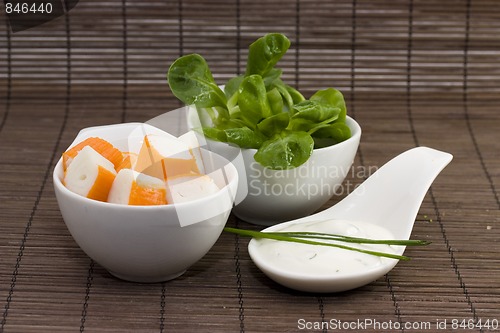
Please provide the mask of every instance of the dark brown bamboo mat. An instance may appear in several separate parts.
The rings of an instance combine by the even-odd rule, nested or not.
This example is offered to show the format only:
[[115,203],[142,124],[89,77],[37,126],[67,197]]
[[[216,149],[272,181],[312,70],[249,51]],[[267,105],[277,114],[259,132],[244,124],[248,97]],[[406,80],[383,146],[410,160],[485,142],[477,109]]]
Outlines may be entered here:
[[[251,0],[107,1],[81,0],[69,14],[29,30],[12,33],[4,11],[0,15],[0,332],[331,332],[356,331],[381,332],[451,332],[454,324],[471,325],[456,331],[487,332],[486,323],[500,332],[500,122],[500,2],[491,0],[421,0],[389,1],[347,0]],[[56,161],[82,127],[133,121],[145,121],[181,106],[169,90],[164,77],[170,63],[182,54],[198,52],[207,59],[216,79],[221,82],[244,69],[248,43],[270,31],[284,32],[292,40],[292,47],[281,63],[286,80],[308,95],[318,89],[333,85],[345,93],[349,113],[362,125],[363,133],[356,159],[341,193],[327,204],[333,205],[369,175],[359,170],[375,170],[397,154],[416,146],[427,146],[453,153],[455,159],[437,178],[418,212],[412,238],[433,241],[428,247],[407,249],[410,262],[400,262],[388,275],[362,288],[338,294],[311,294],[296,292],[274,283],[256,268],[247,253],[248,240],[224,233],[208,254],[179,278],[164,283],[142,284],[125,282],[114,278],[79,249],[65,226],[56,203],[51,176]],[[255,229],[259,228],[231,216],[228,225]],[[181,120],[171,123],[174,134],[182,134]],[[351,330],[338,325],[352,322]]]

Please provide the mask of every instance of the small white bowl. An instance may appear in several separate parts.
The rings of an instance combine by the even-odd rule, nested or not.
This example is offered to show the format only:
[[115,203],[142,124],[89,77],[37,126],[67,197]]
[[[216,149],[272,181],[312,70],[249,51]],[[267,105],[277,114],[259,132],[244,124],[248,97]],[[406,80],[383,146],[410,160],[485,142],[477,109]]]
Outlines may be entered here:
[[[128,206],[97,201],[86,198],[69,191],[62,183],[63,174],[62,161],[58,162],[54,170],[53,179],[56,196],[63,219],[76,242],[86,254],[115,276],[125,280],[137,282],[160,282],[178,277],[207,253],[218,239],[226,223],[233,204],[238,182],[238,176],[235,167],[224,158],[204,149],[201,152],[207,171],[221,189],[217,193],[185,203],[155,206]],[[109,141],[121,150],[129,149],[128,142],[134,142],[146,133],[166,133],[148,125],[137,123],[124,124],[95,127],[83,130],[79,133],[72,146],[88,137],[97,136]]]
[[[239,174],[239,182],[236,203],[233,213],[241,219],[255,224],[267,226],[286,221],[306,216],[316,211],[334,195],[339,193],[339,188],[348,173],[353,161],[359,145],[361,134],[360,125],[353,119],[347,116],[346,123],[351,130],[352,136],[347,140],[331,146],[314,150],[309,160],[299,167],[288,170],[272,170],[264,167],[254,160],[255,149],[241,149],[229,144],[208,139],[206,141],[208,149],[223,156],[235,165]],[[191,128],[195,128],[207,120],[194,119],[197,114],[195,108],[190,108],[188,116],[188,123]]]

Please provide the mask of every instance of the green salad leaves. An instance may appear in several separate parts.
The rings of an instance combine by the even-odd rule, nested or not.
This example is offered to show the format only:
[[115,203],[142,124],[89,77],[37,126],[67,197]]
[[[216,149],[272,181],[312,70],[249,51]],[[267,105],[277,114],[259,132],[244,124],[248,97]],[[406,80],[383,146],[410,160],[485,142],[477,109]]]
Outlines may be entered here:
[[168,83],[174,95],[187,105],[195,105],[199,112],[205,112],[212,122],[203,125],[203,134],[211,139],[234,144],[240,147],[257,149],[254,159],[263,166],[276,170],[290,169],[300,166],[308,160],[315,148],[320,148],[339,143],[351,137],[350,128],[345,124],[346,114],[346,105],[341,91],[331,88],[318,91],[307,100],[301,93],[281,80],[282,70],[275,67],[290,46],[290,41],[284,34],[270,33],[258,39],[250,45],[245,74],[233,78],[226,82],[223,90],[216,84],[205,58],[197,54],[190,54],[179,58],[170,66],[167,76]]

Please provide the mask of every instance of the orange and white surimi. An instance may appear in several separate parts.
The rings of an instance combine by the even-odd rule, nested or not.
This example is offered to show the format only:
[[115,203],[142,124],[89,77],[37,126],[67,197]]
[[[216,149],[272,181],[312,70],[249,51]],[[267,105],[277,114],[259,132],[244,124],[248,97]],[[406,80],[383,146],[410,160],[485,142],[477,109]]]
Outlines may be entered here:
[[68,189],[78,194],[91,199],[102,201],[106,201],[111,187],[116,176],[116,172],[113,163],[100,154],[90,146],[85,146],[78,151],[65,171],[63,182]]
[[154,135],[146,135],[133,169],[139,172],[158,178],[165,180],[181,175],[195,175],[202,173],[201,167],[189,146],[176,138],[172,138],[164,136]]
[[217,192],[219,189],[211,177],[204,175],[200,175],[196,176],[188,176],[178,177],[167,181],[167,190],[168,188],[167,197],[169,203],[180,203],[197,199]]
[[220,190],[211,177],[203,174],[205,169],[203,162],[199,143],[193,133],[188,133],[180,138],[150,134],[144,136],[142,140],[129,142],[130,152],[121,152],[109,142],[101,138],[95,137],[88,138],[72,147],[63,153],[64,178],[63,182],[68,189],[87,198],[114,203],[128,205],[159,205],[180,203],[200,198],[214,193]]
[[118,173],[121,169],[133,169],[133,168],[137,162],[138,155],[135,153],[129,152],[125,152],[127,153],[123,153],[123,159],[121,163],[117,166],[115,168]]
[[167,192],[165,183],[163,180],[140,173],[130,169],[123,169],[118,172],[109,193],[108,202],[113,203],[129,205],[158,205],[167,204]]
[[90,137],[81,142],[69,149],[63,153],[63,167],[65,171],[69,165],[72,161],[75,158],[82,148],[89,146],[93,148],[97,152],[107,159],[113,164],[115,168],[120,164],[121,164],[124,158],[122,152],[107,141],[101,138],[95,137]]

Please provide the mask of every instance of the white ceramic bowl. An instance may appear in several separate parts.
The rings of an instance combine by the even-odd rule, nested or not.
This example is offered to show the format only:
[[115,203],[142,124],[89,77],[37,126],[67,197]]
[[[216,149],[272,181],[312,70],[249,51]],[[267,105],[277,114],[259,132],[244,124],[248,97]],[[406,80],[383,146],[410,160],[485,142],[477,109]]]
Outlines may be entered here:
[[[138,282],[157,282],[169,280],[181,275],[192,265],[202,258],[210,249],[219,237],[230,213],[233,204],[238,182],[238,176],[235,167],[224,158],[211,152],[202,150],[202,154],[206,169],[221,189],[212,195],[185,203],[156,206],[131,206],[107,203],[88,199],[69,191],[62,183],[63,174],[62,161],[58,162],[54,170],[53,177],[55,192],[62,216],[72,236],[84,252],[116,277],[126,280]],[[145,133],[165,133],[151,126],[135,123],[95,127],[82,130],[72,145],[88,137],[98,136],[109,141],[122,151],[128,149],[127,143],[134,141],[134,135],[142,138]]]
[[[272,170],[262,166],[254,160],[255,149],[240,149],[232,145],[207,139],[206,143],[209,150],[221,155],[232,162],[237,168],[239,175],[239,183],[235,207],[232,212],[240,218],[251,223],[268,226],[281,222],[303,217],[316,211],[334,195],[346,192],[339,188],[347,175],[352,164],[359,145],[361,134],[361,128],[354,119],[347,117],[346,122],[352,133],[352,137],[343,142],[327,147],[314,150],[309,160],[304,164],[296,168],[288,170]],[[197,111],[191,108],[188,117],[188,124],[192,129],[205,121],[193,119]]]

